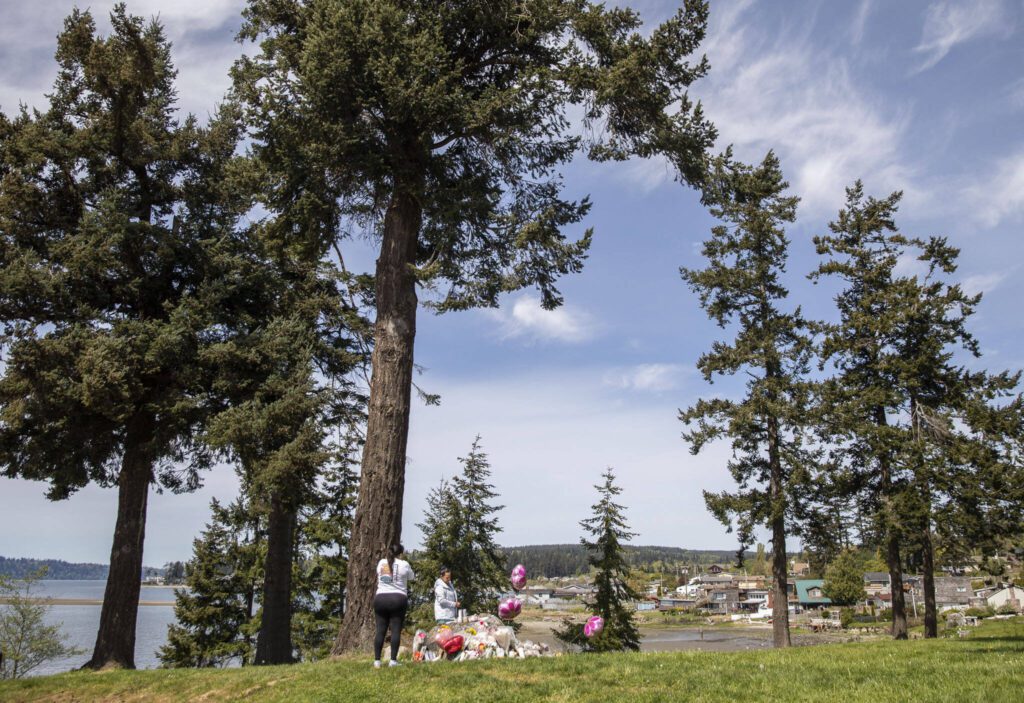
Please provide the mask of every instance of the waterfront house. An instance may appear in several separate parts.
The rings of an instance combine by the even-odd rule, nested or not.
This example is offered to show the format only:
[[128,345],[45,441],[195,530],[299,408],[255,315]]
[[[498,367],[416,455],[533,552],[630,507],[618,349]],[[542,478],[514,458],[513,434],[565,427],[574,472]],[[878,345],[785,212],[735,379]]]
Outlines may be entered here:
[[823,588],[823,579],[803,579],[794,581],[797,594],[797,601],[804,609],[813,608],[819,608],[823,606],[831,605],[832,601],[824,595]]

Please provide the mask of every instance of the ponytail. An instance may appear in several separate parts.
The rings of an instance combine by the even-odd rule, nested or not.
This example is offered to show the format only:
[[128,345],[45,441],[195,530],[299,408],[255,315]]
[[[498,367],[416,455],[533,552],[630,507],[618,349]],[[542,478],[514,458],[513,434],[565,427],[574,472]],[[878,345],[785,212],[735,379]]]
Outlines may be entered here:
[[392,578],[395,578],[394,566],[394,562],[396,558],[404,553],[404,548],[399,542],[394,544],[390,545],[387,551],[387,561]]

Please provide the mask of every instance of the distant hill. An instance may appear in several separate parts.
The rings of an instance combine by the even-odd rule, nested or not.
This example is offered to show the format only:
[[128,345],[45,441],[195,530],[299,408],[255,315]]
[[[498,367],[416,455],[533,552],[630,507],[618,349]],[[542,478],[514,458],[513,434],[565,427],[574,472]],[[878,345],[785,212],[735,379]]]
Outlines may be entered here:
[[0,575],[21,578],[45,566],[47,570],[46,578],[56,580],[106,580],[109,568],[107,564],[85,563],[70,563],[62,560],[44,559],[11,558],[0,556]]
[[[555,545],[532,545],[502,548],[503,553],[507,556],[510,567],[518,563],[525,564],[529,574],[551,578],[585,574],[590,570],[587,561],[588,553],[580,544],[559,544]],[[671,571],[679,567],[717,563],[725,565],[735,563],[736,550],[697,550],[674,547],[652,546],[628,546],[626,548],[629,562],[632,567],[649,571],[657,562],[661,562],[660,568]]]

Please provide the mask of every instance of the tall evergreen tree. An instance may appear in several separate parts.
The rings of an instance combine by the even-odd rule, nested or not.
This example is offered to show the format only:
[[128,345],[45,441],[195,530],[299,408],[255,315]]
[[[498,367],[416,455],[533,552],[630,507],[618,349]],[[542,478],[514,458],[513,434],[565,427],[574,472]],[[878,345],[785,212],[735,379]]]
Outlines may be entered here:
[[609,467],[602,475],[603,483],[595,486],[601,499],[592,506],[593,515],[579,523],[590,538],[582,537],[580,544],[590,552],[588,561],[594,572],[595,595],[587,605],[604,619],[604,630],[589,639],[584,636],[582,625],[567,619],[563,624],[563,628],[555,633],[561,641],[581,647],[584,651],[599,652],[606,651],[639,650],[640,638],[630,601],[636,601],[640,596],[629,586],[630,570],[626,557],[624,546],[635,534],[631,532],[625,518],[623,506],[614,501],[623,490],[616,485],[613,470]]
[[[708,7],[700,0],[686,0],[673,18],[645,33],[635,11],[575,0],[496,0],[488,3],[361,0],[249,0],[242,37],[260,42],[260,54],[242,60],[235,69],[236,89],[248,107],[254,147],[294,175],[275,190],[282,199],[293,198],[309,210],[328,210],[340,202],[345,228],[325,217],[323,228],[293,233],[313,257],[353,232],[368,231],[379,244],[374,284],[376,314],[369,408],[359,496],[351,547],[350,606],[337,642],[337,651],[369,646],[376,562],[382,546],[400,540],[419,284],[435,294],[429,305],[439,311],[498,305],[500,294],[536,285],[546,309],[561,304],[556,278],[580,269],[591,239],[589,231],[579,242],[566,241],[561,229],[582,219],[591,204],[562,198],[558,169],[585,147],[589,157],[602,161],[666,156],[684,182],[698,182],[714,132],[687,94],[687,87],[707,71],[706,60],[687,61],[704,35]],[[579,105],[583,131],[567,116]]]
[[[965,324],[981,299],[941,280],[955,271],[958,252],[939,237],[926,240],[906,237],[898,232],[893,219],[902,194],[896,192],[882,200],[865,198],[861,182],[847,189],[847,205],[830,227],[833,234],[815,238],[819,254],[828,258],[811,277],[838,276],[847,284],[836,298],[841,320],[827,329],[822,356],[836,368],[836,376],[824,383],[821,426],[833,443],[833,455],[843,467],[838,492],[859,495],[885,548],[893,596],[893,635],[906,639],[905,601],[903,596],[901,546],[921,551],[925,591],[926,636],[937,635],[934,586],[934,537],[937,510],[943,514],[942,531],[950,536],[959,529],[979,541],[1015,528],[1018,517],[1014,490],[1019,464],[1012,448],[1019,438],[1021,399],[1005,402],[1018,383],[1018,375],[969,371],[954,360],[956,348],[977,357],[978,345]],[[926,270],[922,276],[896,273],[899,259],[914,254]]]
[[872,529],[884,551],[892,592],[892,633],[895,639],[907,639],[901,543],[906,539],[909,473],[898,455],[906,437],[898,427],[892,427],[891,410],[900,404],[896,350],[896,327],[893,294],[898,283],[895,267],[907,246],[920,244],[897,233],[893,219],[901,195],[897,192],[882,200],[865,198],[860,181],[847,190],[847,204],[829,226],[832,234],[814,238],[819,256],[829,257],[811,277],[838,276],[847,286],[835,297],[840,317],[837,324],[826,327],[821,353],[823,362],[831,362],[837,374],[822,384],[821,425],[835,463],[827,477],[833,494],[858,496],[872,522]]
[[697,364],[708,383],[717,375],[734,375],[742,371],[749,375],[746,397],[737,401],[724,399],[702,400],[679,415],[689,428],[684,435],[696,454],[708,443],[726,436],[732,441],[733,455],[728,467],[739,487],[736,492],[704,493],[709,510],[725,525],[738,530],[741,554],[753,539],[754,528],[762,525],[771,532],[773,591],[773,639],[776,647],[789,646],[786,538],[799,528],[811,460],[803,436],[808,420],[810,383],[806,380],[812,345],[799,310],[787,312],[781,305],[789,293],[781,281],[789,248],[782,224],[794,221],[798,198],[782,195],[789,185],[783,179],[777,157],[770,151],[760,165],[752,167],[732,161],[730,153],[718,158],[711,171],[706,196],[713,214],[725,223],[714,227],[702,250],[709,266],[702,270],[681,269],[682,276],[698,295],[703,309],[723,328],[734,322],[738,327],[734,342],[716,342]]
[[193,490],[211,459],[200,438],[204,422],[211,409],[201,351],[216,334],[212,312],[229,310],[234,288],[232,244],[240,201],[229,187],[237,137],[235,116],[223,112],[205,129],[191,117],[177,121],[170,47],[158,22],[146,24],[117,4],[111,15],[111,35],[99,37],[91,14],[75,10],[66,20],[55,52],[59,68],[48,110],[0,118],[0,309],[5,331],[1,340],[6,362],[0,385],[0,463],[6,476],[49,481],[48,498],[61,500],[89,483],[118,487],[118,504],[107,584],[94,651],[87,667],[133,666],[148,493],[153,482],[175,491]]
[[[429,494],[424,522],[418,525],[424,535],[424,549],[419,561],[419,574],[436,575],[443,564],[451,569],[462,607],[472,613],[494,612],[497,603],[496,594],[508,588],[505,558],[495,540],[501,530],[495,514],[504,507],[492,504],[497,495],[489,482],[490,468],[487,456],[482,450],[477,435],[467,456],[459,459],[463,470],[449,482],[443,482]],[[422,597],[432,600],[432,579],[424,578],[419,586]]]

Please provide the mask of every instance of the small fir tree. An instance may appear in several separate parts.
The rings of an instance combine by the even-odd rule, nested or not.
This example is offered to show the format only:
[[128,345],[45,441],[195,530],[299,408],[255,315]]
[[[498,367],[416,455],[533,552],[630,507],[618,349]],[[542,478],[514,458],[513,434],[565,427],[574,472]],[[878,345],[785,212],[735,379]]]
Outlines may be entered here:
[[593,516],[579,523],[591,538],[581,537],[581,543],[589,552],[588,561],[594,572],[595,595],[588,605],[594,613],[603,617],[605,625],[603,631],[589,639],[584,636],[582,624],[566,619],[561,630],[555,632],[556,638],[567,644],[577,646],[588,652],[639,650],[640,638],[630,601],[638,600],[639,595],[629,584],[631,573],[623,546],[636,534],[630,531],[624,515],[624,507],[614,501],[623,490],[616,485],[613,471],[610,467],[602,474],[603,483],[595,486],[601,499],[592,506]]
[[863,601],[866,597],[863,579],[863,567],[855,550],[848,549],[842,551],[826,568],[824,576],[823,592],[835,605],[844,606],[851,606]]
[[255,635],[258,626],[257,606],[262,582],[262,567],[265,551],[264,529],[246,503],[240,500],[224,506],[214,499],[211,504],[212,516],[203,533],[193,542],[193,556],[185,566],[185,589],[175,590],[175,622],[169,626],[167,641],[158,651],[158,656],[165,667],[223,667],[235,663],[245,665],[253,663]]
[[472,613],[494,612],[497,602],[497,595],[508,588],[505,558],[495,540],[501,529],[495,514],[503,508],[492,503],[498,496],[490,482],[490,465],[477,435],[468,455],[459,459],[463,470],[449,482],[444,481],[428,495],[428,510],[422,523],[418,525],[424,535],[424,551],[418,562],[420,571],[425,577],[418,586],[421,599],[432,601],[434,578],[443,564],[452,570],[453,582],[459,594],[460,607]]

